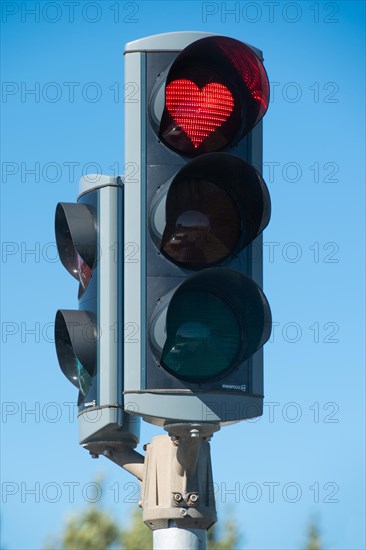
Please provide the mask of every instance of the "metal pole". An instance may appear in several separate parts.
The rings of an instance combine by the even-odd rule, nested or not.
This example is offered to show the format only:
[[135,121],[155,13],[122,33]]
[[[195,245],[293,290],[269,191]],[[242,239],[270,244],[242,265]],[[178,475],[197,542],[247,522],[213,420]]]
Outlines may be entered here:
[[185,529],[176,527],[173,521],[172,525],[165,529],[158,529],[153,531],[153,550],[206,550],[207,531],[204,529]]

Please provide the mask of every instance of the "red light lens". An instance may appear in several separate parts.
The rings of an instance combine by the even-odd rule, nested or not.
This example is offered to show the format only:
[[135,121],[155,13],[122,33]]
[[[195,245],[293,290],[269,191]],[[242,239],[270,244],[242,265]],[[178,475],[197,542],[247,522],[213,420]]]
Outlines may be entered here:
[[229,62],[234,67],[241,79],[247,92],[247,102],[246,109],[248,112],[245,132],[250,131],[264,115],[268,107],[269,99],[269,82],[264,67],[261,62],[251,49],[242,43],[241,48],[237,46],[237,42],[231,39],[227,39],[222,41],[217,41],[218,48],[226,55]]
[[169,69],[165,86],[165,107],[160,120],[158,136],[169,148],[193,157],[203,154],[218,151],[235,144],[255,126],[265,113],[269,103],[269,84],[267,75],[261,61],[248,45],[233,39],[221,36],[212,36],[195,41],[184,49],[176,58]]
[[92,274],[92,270],[87,264],[80,256],[81,255],[77,255],[78,273],[80,282],[84,290],[85,290],[90,280]]
[[203,141],[226,121],[232,112],[234,107],[234,100],[232,94],[225,85],[217,82],[211,82],[207,84],[201,89],[191,80],[183,79],[172,81],[166,88],[166,105],[167,109],[174,120],[182,129],[191,141],[195,149],[199,147]]

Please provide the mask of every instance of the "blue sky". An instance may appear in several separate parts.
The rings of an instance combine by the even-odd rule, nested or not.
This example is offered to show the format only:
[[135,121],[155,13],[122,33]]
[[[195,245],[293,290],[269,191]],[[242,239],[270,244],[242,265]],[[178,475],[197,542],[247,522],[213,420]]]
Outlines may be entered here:
[[[99,497],[91,481],[104,474],[103,505],[122,522],[137,499],[135,480],[103,458],[93,462],[78,444],[75,411],[76,390],[60,372],[52,340],[52,325],[57,308],[76,308],[76,283],[62,267],[55,253],[53,225],[56,202],[75,200],[82,173],[122,171],[124,161],[123,44],[147,35],[180,30],[202,30],[230,36],[262,48],[272,89],[272,100],[264,121],[264,174],[272,198],[272,219],[264,234],[265,291],[271,305],[275,325],[271,340],[265,347],[265,413],[262,418],[222,429],[212,440],[212,453],[219,514],[229,509],[241,524],[247,549],[301,549],[309,519],[318,519],[325,549],[365,549],[364,528],[365,297],[364,293],[365,121],[365,2],[330,2],[76,2],[73,9],[65,2],[2,2],[2,146],[1,219],[2,249],[1,315],[2,459],[2,549],[41,549],[48,538],[58,534],[67,515]],[[142,429],[142,444],[162,431],[144,423]]]

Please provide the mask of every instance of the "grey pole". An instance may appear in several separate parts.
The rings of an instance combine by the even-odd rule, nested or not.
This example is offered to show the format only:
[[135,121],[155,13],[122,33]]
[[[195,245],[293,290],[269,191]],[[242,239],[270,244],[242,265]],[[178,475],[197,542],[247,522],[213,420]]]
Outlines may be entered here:
[[206,550],[207,531],[204,529],[189,529],[179,528],[175,526],[173,521],[172,525],[165,529],[158,529],[153,531],[153,550]]

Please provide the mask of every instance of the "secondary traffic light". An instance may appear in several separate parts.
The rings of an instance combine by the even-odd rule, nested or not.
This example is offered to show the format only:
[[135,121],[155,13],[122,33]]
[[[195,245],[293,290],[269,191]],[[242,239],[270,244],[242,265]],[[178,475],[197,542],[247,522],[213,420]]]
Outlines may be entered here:
[[57,310],[55,322],[55,341],[57,354],[62,373],[79,389],[78,404],[79,412],[78,416],[80,443],[114,440],[124,441],[132,446],[138,444],[139,424],[137,417],[132,418],[123,411],[123,369],[122,276],[121,245],[123,241],[123,188],[121,178],[90,175],[81,179],[78,203],[59,203],[56,208],[55,224],[56,240],[60,259],[67,270],[79,283],[78,297],[80,310]]
[[258,50],[231,38],[200,33],[170,33],[149,37],[127,44],[125,50],[126,91],[134,84],[134,97],[127,94],[125,123],[126,165],[130,167],[132,176],[125,181],[125,242],[135,244],[134,261],[125,262],[125,321],[137,330],[125,348],[125,406],[133,406],[147,420],[156,424],[176,422],[203,422],[224,423],[262,415],[263,397],[263,345],[269,337],[271,328],[270,308],[262,289],[261,233],[270,220],[270,202],[268,190],[260,174],[262,159],[262,129],[260,121],[267,109],[269,98],[268,79]]

